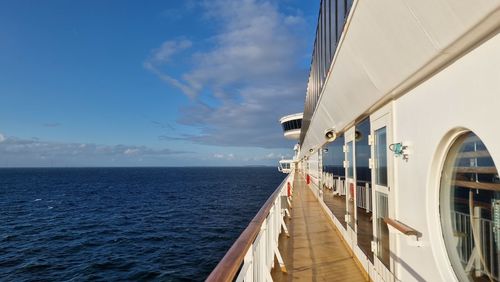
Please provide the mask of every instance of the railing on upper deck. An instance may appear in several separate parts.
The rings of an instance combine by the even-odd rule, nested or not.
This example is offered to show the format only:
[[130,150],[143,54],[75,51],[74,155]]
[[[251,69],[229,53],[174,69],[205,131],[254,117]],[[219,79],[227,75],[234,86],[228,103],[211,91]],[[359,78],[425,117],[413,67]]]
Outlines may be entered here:
[[342,33],[344,29],[345,22],[353,4],[353,0],[322,0],[320,4],[320,10],[318,18],[318,24],[316,30],[316,35],[311,63],[304,110],[301,131],[300,142],[302,145],[314,112],[326,78],[328,73]]
[[[276,253],[279,257],[278,245],[278,239],[283,227],[285,228],[283,218],[285,214],[284,208],[287,194],[287,183],[293,184],[293,173],[286,177],[283,181],[268,199],[256,215],[234,243],[223,258],[209,276],[206,281],[265,281],[271,278],[271,270],[274,266],[274,258]],[[278,262],[282,258],[278,257]]]

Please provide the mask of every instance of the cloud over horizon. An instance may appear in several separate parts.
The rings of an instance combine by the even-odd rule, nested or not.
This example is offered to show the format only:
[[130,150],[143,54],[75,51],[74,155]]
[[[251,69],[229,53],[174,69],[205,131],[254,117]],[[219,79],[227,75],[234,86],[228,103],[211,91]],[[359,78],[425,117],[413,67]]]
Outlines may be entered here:
[[[304,33],[305,22],[300,12],[284,13],[276,1],[243,0],[239,1],[217,0],[201,2],[199,9],[203,9],[205,20],[216,24],[217,32],[210,38],[211,48],[204,50],[195,49],[196,43],[185,39],[168,39],[159,48],[153,49],[151,55],[144,63],[145,68],[173,87],[178,89],[191,99],[191,103],[180,110],[179,124],[195,127],[200,130],[200,134],[185,134],[181,136],[171,136],[196,143],[221,146],[249,146],[267,148],[286,148],[292,145],[284,140],[278,120],[281,116],[302,111],[306,86],[308,69],[300,65],[305,50]],[[179,77],[170,76],[170,63],[175,60],[175,55],[190,50],[191,68]]]
[[3,158],[0,162],[0,166],[68,166],[85,164],[92,165],[95,163],[100,163],[108,165],[115,163],[118,165],[128,164],[153,159],[159,160],[176,155],[188,154],[192,152],[164,149],[155,149],[144,146],[119,145],[102,145],[91,143],[71,143],[44,141],[37,138],[25,139],[0,134],[0,154]]

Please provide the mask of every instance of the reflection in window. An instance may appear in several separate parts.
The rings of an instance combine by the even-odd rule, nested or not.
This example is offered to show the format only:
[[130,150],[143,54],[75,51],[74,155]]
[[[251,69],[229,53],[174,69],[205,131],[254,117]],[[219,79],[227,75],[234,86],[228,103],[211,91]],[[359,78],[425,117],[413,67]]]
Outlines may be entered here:
[[354,177],[353,160],[353,142],[351,141],[347,143],[347,146],[346,159],[348,163],[347,172],[347,176],[348,178],[352,178]]
[[376,218],[377,230],[376,234],[377,250],[377,256],[382,263],[389,269],[390,256],[389,237],[389,232],[388,227],[384,220],[385,217],[388,217],[388,197],[386,193],[376,192]]
[[370,120],[367,118],[357,125],[356,126],[356,134],[355,138],[356,142],[356,152],[355,156],[356,160],[356,175],[357,181],[370,182],[371,180],[371,172],[369,168],[370,148],[368,141],[368,137],[370,133]]
[[450,261],[459,279],[463,281],[499,281],[500,249],[500,182],[497,169],[484,144],[474,133],[470,132],[461,136],[455,141],[447,155],[441,178],[440,203],[440,210],[444,240]]
[[323,154],[323,171],[333,173],[334,177],[345,176],[345,170],[343,167],[344,154],[343,151],[344,141],[344,137],[345,136],[341,135],[336,138],[333,142],[326,145],[326,149]]
[[338,0],[337,3],[337,38],[338,40],[341,36],[343,30],[345,18],[345,11],[346,7],[345,4],[345,0]]
[[388,186],[387,165],[387,141],[386,126],[375,131],[375,149],[374,147],[375,153],[375,184],[382,186]]
[[330,39],[330,59],[332,59],[334,55],[337,43],[337,28],[336,1],[332,0],[330,4],[330,34],[331,32]]

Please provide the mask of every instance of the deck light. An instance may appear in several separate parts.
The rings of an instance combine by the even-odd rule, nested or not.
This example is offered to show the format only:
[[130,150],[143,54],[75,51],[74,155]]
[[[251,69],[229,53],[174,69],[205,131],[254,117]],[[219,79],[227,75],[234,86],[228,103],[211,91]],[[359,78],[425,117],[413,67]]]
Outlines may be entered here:
[[336,139],[337,135],[334,129],[332,128],[330,129],[325,130],[325,135],[324,135],[326,140],[328,141],[326,142],[332,142]]

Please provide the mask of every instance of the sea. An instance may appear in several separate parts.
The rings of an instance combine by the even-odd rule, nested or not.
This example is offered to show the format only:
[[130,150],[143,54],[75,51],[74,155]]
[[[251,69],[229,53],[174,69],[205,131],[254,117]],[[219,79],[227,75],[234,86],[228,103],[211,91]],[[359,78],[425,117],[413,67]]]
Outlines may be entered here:
[[205,279],[272,193],[285,177],[273,167],[194,167],[190,168],[16,168],[0,169],[0,281],[200,281]]

